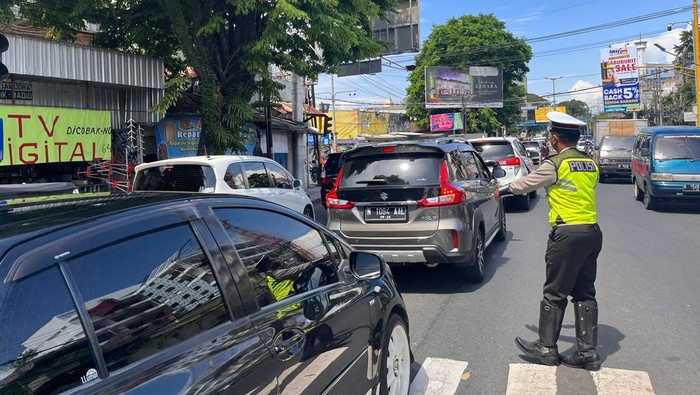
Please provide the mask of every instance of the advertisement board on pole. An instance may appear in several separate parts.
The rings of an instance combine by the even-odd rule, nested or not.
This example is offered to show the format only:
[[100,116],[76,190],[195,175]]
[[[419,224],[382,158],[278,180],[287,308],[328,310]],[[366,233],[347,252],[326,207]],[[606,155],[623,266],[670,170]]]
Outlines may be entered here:
[[566,113],[566,107],[564,106],[557,106],[556,109],[551,108],[551,107],[535,109],[535,121],[538,122],[548,122],[550,121],[546,118],[546,114],[552,111],[563,112],[561,113]]
[[601,76],[602,80],[604,112],[622,112],[635,111],[641,109],[639,77],[637,66],[637,51],[635,47],[617,47],[615,48],[607,48],[601,50]]
[[163,119],[157,124],[156,130],[157,158],[160,160],[164,159],[180,157],[196,156],[198,152],[198,148],[202,125],[202,120],[200,116],[179,116],[177,117],[167,117]]
[[446,131],[461,130],[463,129],[462,118],[462,113],[446,113],[442,114],[436,114],[430,115],[430,132],[441,132]]
[[468,72],[451,67],[439,66],[425,67],[425,86],[426,108],[503,108],[503,75],[500,69],[486,66],[470,67]]

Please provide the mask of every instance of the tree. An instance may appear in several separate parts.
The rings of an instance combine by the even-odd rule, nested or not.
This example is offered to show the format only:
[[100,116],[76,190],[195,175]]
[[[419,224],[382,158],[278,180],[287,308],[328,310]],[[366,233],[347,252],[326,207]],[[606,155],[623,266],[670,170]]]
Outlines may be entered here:
[[500,125],[505,125],[510,131],[516,131],[526,91],[524,85],[520,84],[528,71],[527,62],[532,58],[532,50],[523,39],[517,38],[505,30],[505,24],[494,16],[481,14],[477,16],[469,15],[450,19],[443,25],[434,27],[416,59],[416,67],[409,77],[410,85],[407,90],[409,101],[407,109],[408,115],[417,119],[419,126],[426,127],[429,123],[429,115],[434,112],[425,108],[425,68],[431,66],[450,66],[466,71],[471,66],[492,66],[501,69],[503,73],[503,85],[504,107],[496,109],[470,109],[466,111],[466,130],[477,131],[494,131],[499,129]]
[[574,117],[587,118],[591,116],[590,110],[588,106],[585,102],[579,100],[574,99],[558,103],[558,106],[565,106],[568,114],[574,116]]
[[[6,15],[13,4],[19,4],[22,17],[39,26],[49,27],[54,38],[70,39],[89,22],[100,25],[93,44],[109,48],[163,58],[172,79],[167,86],[171,89],[166,96],[166,104],[172,104],[184,86],[179,74],[185,64],[193,68],[199,79],[203,125],[202,137],[210,152],[222,152],[227,149],[243,150],[243,125],[255,119],[254,105],[268,105],[279,96],[280,85],[275,83],[269,70],[270,64],[301,76],[315,78],[319,73],[333,71],[339,64],[378,55],[385,45],[371,38],[371,21],[396,6],[395,0],[273,0],[111,0],[0,0],[0,15]],[[251,103],[258,96],[264,98],[263,102]]]

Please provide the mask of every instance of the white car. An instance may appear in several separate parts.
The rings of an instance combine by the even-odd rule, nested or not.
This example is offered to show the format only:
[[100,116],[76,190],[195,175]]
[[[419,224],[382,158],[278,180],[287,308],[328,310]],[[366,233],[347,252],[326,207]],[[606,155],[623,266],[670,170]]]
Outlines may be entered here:
[[313,203],[303,188],[300,180],[296,179],[278,163],[270,159],[257,156],[244,156],[224,155],[222,156],[201,156],[167,159],[138,165],[135,169],[136,172],[132,191],[189,192],[235,194],[257,197],[287,207],[314,219]]
[[[469,139],[469,142],[481,156],[492,171],[496,165],[506,171],[506,176],[498,179],[501,184],[506,185],[530,173],[534,168],[534,164],[527,151],[520,141],[516,138],[512,137],[492,137],[488,138]],[[519,195],[505,198],[515,200],[519,208],[523,210],[529,210],[530,206],[530,199],[535,199],[538,191],[534,191],[526,195]]]

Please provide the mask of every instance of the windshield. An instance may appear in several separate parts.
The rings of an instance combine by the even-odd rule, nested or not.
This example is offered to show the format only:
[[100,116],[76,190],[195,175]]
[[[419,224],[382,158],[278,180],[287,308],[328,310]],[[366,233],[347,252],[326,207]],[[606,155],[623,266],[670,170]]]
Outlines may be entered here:
[[326,161],[324,165],[324,168],[326,172],[326,174],[337,174],[339,170],[340,166],[341,153],[337,153],[335,154],[329,154]]
[[358,157],[345,160],[342,166],[343,173],[340,187],[391,186],[422,186],[439,184],[439,170],[442,157],[437,155],[427,155],[423,154],[413,155],[400,154],[402,155],[375,155]]
[[479,152],[484,160],[485,161],[497,161],[497,160],[509,157],[515,157],[512,146],[507,142],[474,142],[472,144],[477,152]]
[[636,139],[636,137],[613,137],[605,136],[601,144],[601,150],[632,150]]
[[526,149],[535,149],[539,150],[540,146],[540,145],[538,142],[534,141],[530,141],[528,142],[522,142]]
[[194,165],[163,165],[165,166],[153,167],[144,169],[138,172],[134,181],[134,191],[203,192],[214,192],[215,184],[215,174],[213,169],[208,166]]
[[654,151],[654,159],[659,160],[689,159],[700,160],[700,135],[668,135],[666,136],[659,136],[656,140]]

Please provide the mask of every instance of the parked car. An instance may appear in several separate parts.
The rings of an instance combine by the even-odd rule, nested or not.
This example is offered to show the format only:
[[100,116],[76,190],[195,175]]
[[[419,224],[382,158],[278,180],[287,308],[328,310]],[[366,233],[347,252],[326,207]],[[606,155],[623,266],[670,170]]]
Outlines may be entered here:
[[636,200],[642,201],[647,209],[655,209],[660,201],[700,201],[700,128],[685,126],[659,127],[644,128],[636,138],[632,155],[632,179],[634,186],[634,196]]
[[529,156],[532,160],[534,166],[538,166],[546,155],[543,155],[542,145],[538,142],[534,140],[525,140],[521,142],[523,146],[527,151]]
[[506,218],[502,201],[496,200],[495,193],[499,186],[496,176],[505,176],[505,172],[499,168],[492,173],[471,146],[462,143],[440,144],[433,142],[394,142],[364,145],[345,152],[336,185],[327,195],[328,227],[341,236],[356,248],[381,254],[389,264],[425,264],[430,267],[442,264],[454,264],[460,272],[473,281],[482,281],[484,277],[484,251],[493,240],[504,240],[506,236]]
[[588,134],[585,134],[581,135],[577,144],[576,148],[581,151],[585,151],[587,143],[591,143],[595,145],[593,141],[593,136]]
[[[505,171],[507,175],[500,180],[502,184],[508,184],[529,174],[534,168],[534,164],[527,151],[517,138],[510,137],[493,137],[489,138],[469,139],[470,143],[486,162],[492,171],[497,165]],[[513,201],[521,209],[526,211],[530,209],[530,200],[537,197],[537,191],[534,191],[529,194],[524,195],[510,196],[504,199]]]
[[614,177],[630,179],[631,173],[632,150],[637,137],[633,136],[608,136],[603,137],[600,145],[594,154],[594,158],[598,165],[600,174],[599,179],[601,183],[605,183],[606,179]]
[[201,194],[137,194],[0,208],[0,320],[0,394],[80,392],[93,394],[278,393],[312,394],[331,393],[408,393],[411,357],[406,308],[386,264],[377,255],[357,251],[316,222],[293,211],[262,200],[248,197]]
[[243,156],[224,155],[220,156],[200,156],[168,159],[136,165],[133,192],[197,192],[248,195],[256,197],[276,203],[313,218],[315,217],[312,201],[302,186],[302,182],[296,179],[278,163],[270,159],[257,156]]
[[321,197],[322,205],[326,208],[326,202],[325,202],[327,193],[332,189],[334,185],[340,169],[340,164],[342,153],[330,153],[327,157],[326,161],[323,166],[322,176],[320,184],[321,186]]

